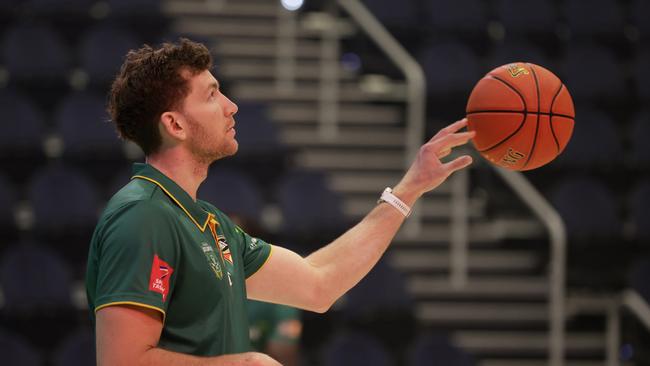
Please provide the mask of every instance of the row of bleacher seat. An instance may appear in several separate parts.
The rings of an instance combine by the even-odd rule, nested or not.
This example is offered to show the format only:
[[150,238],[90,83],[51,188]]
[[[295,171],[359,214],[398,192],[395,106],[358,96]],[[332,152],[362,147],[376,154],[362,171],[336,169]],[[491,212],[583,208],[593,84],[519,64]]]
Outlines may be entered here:
[[[75,89],[85,89],[87,85],[105,88],[119,70],[122,60],[128,50],[140,47],[146,41],[120,24],[98,24],[85,31],[76,46],[72,47],[59,32],[45,23],[37,22],[35,23],[18,23],[7,28],[3,33],[1,44],[0,62],[5,70],[5,78],[9,84],[40,84],[55,83],[64,85],[70,83]],[[42,56],[47,54],[47,60]]]
[[427,79],[428,93],[435,98],[445,97],[450,94],[458,94],[467,95],[480,77],[491,69],[504,64],[518,61],[536,63],[547,68],[555,73],[564,81],[575,100],[581,102],[607,100],[621,103],[635,97],[645,100],[650,99],[650,74],[648,66],[650,62],[650,47],[641,49],[628,66],[628,60],[620,60],[616,53],[603,46],[587,42],[574,43],[567,46],[565,54],[560,60],[550,60],[541,49],[530,43],[518,42],[509,42],[495,48],[484,64],[471,46],[455,41],[447,41],[426,46],[418,52],[418,59],[424,70]]
[[456,33],[471,32],[481,33],[486,31],[489,21],[497,21],[508,31],[521,32],[544,33],[554,37],[558,24],[564,25],[572,36],[622,35],[626,26],[633,27],[640,37],[645,38],[650,37],[650,27],[647,23],[646,16],[650,11],[650,5],[644,0],[619,1],[615,0],[598,0],[590,1],[587,6],[583,0],[561,0],[557,1],[537,0],[443,0],[434,2],[422,0],[408,0],[397,3],[389,0],[367,0],[363,1],[387,28],[405,29],[421,33],[427,30],[433,34],[448,32]]
[[[105,110],[105,99],[95,92],[73,92],[62,98],[49,117],[30,99],[20,93],[3,90],[0,94],[0,105],[8,121],[12,121],[13,127],[0,136],[0,151],[3,155],[18,158],[22,156],[46,155],[53,158],[59,157],[90,160],[114,160],[122,164],[127,159],[141,156],[129,152],[119,140]],[[633,169],[641,169],[650,166],[650,146],[646,140],[650,133],[650,110],[643,109],[632,115],[630,121],[622,121],[620,115],[612,115],[600,109],[581,104],[577,108],[575,129],[571,142],[558,161],[558,165],[591,167],[598,166],[608,167],[622,163]],[[276,126],[269,119],[265,105],[245,103],[240,105],[240,111],[236,117],[241,156],[279,156],[289,152],[281,142]],[[46,148],[53,138],[57,141],[56,148]]]

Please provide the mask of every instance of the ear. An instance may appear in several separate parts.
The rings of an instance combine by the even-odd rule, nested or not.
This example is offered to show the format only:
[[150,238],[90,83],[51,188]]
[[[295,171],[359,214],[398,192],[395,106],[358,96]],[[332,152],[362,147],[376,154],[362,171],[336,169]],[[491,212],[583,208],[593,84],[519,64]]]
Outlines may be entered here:
[[173,140],[185,140],[187,135],[185,121],[182,115],[176,112],[167,111],[163,113],[160,118],[160,128],[161,134],[165,139],[165,136]]

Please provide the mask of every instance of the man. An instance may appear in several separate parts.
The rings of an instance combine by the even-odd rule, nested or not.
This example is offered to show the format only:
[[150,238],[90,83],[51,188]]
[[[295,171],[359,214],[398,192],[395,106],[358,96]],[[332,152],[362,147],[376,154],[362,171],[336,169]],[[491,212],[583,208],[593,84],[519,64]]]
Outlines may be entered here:
[[466,155],[443,164],[440,159],[473,137],[472,132],[457,132],[467,124],[463,119],[442,130],[421,148],[411,167],[393,190],[382,194],[383,200],[359,223],[330,244],[304,258],[288,250],[249,236],[212,205],[196,198],[197,189],[207,174],[209,165],[216,160],[235,154],[238,148],[234,130],[237,106],[221,93],[218,82],[211,73],[211,57],[206,47],[182,38],[178,44],[165,44],[157,50],[148,46],[129,52],[110,92],[109,112],[121,136],[138,144],[146,154],[146,164],[135,164],[133,179],[112,197],[100,219],[92,238],[86,280],[88,300],[96,331],[98,364],[114,366],[157,365],[280,365],[263,353],[249,352],[245,298],[283,304],[310,311],[323,312],[368,273],[384,252],[415,202],[422,194],[438,186],[452,173],[469,165],[472,159]]

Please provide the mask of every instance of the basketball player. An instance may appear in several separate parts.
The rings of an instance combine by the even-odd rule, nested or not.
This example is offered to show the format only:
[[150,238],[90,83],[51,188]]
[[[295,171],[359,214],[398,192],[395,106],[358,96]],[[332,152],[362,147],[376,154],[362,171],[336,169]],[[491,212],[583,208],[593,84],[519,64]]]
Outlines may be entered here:
[[324,312],[341,296],[365,276],[384,252],[417,199],[443,182],[452,173],[471,164],[471,157],[463,156],[446,163],[440,161],[454,147],[467,143],[474,135],[470,132],[457,132],[467,125],[463,119],[442,130],[421,148],[411,167],[395,186],[381,194],[381,202],[359,223],[331,243],[304,258],[288,250],[249,236],[211,204],[197,199],[196,193],[212,162],[235,154],[238,148],[235,117],[237,106],[220,91],[219,84],[211,72],[211,57],[205,46],[182,38],[177,44],[166,44],[157,49],[146,46],[128,53],[110,92],[109,112],[121,136],[138,144],[146,154],[146,164],[134,164],[133,179],[112,197],[99,220],[91,242],[86,280],[88,301],[96,334],[98,364],[114,366],[155,365],[280,365],[266,354],[249,351],[248,324],[244,302],[246,298],[283,304],[316,312]]

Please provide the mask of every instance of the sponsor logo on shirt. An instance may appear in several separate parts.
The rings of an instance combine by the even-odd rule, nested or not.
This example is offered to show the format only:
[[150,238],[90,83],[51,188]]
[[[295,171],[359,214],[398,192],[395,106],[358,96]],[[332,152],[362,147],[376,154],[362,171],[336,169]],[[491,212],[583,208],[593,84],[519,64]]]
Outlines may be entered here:
[[258,239],[256,238],[251,238],[251,240],[249,244],[249,248],[252,250],[256,248],[257,248],[258,244]]
[[206,242],[202,242],[201,247],[205,255],[209,265],[211,269],[217,278],[221,280],[223,277],[223,271],[220,264],[216,254],[210,245]]
[[151,291],[156,292],[161,294],[163,302],[165,301],[169,292],[169,283],[171,275],[174,271],[172,267],[158,256],[159,255],[155,254],[153,259],[150,278],[149,289]]

